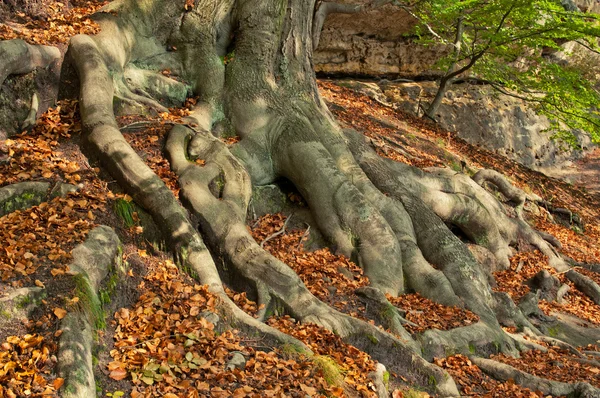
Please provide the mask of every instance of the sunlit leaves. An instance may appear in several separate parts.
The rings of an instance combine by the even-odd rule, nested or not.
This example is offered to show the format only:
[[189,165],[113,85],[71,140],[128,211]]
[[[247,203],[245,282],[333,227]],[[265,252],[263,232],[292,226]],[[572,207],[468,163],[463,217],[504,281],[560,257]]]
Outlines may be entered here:
[[[597,86],[586,78],[587,71],[550,60],[545,54],[562,49],[561,44],[571,41],[585,42],[592,48],[598,48],[597,42],[600,35],[598,15],[566,11],[559,0],[504,0],[491,2],[478,0],[463,1],[432,0],[418,3],[414,10],[423,24],[417,29],[423,44],[443,43],[452,48],[458,36],[461,51],[450,51],[441,57],[437,66],[450,78],[474,76],[491,82],[497,88],[529,101],[534,105],[537,112],[549,118],[554,137],[574,146],[578,145],[572,130],[582,130],[591,134],[594,140],[600,141],[600,114],[596,105],[600,102],[600,93]],[[427,34],[427,25],[436,35]],[[459,22],[463,32],[457,35]]]

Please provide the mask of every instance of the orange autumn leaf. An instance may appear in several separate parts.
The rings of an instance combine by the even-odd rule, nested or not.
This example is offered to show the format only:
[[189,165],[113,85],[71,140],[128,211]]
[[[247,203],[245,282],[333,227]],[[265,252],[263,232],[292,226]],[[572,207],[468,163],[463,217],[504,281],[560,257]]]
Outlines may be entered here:
[[66,316],[67,312],[67,311],[61,308],[57,307],[53,310],[54,315],[59,319],[63,319]]
[[119,368],[118,369],[114,369],[114,370],[110,372],[109,377],[115,380],[122,380],[127,377],[127,371],[123,369]]

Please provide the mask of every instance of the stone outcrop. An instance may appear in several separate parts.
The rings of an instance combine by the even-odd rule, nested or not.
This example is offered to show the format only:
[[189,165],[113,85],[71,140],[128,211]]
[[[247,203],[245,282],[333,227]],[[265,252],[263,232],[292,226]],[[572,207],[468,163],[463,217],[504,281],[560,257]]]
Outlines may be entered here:
[[415,44],[411,32],[416,23],[415,19],[402,9],[392,6],[385,6],[377,9],[355,14],[333,14],[328,17],[323,28],[318,48],[314,55],[315,68],[317,72],[334,75],[339,74],[359,76],[396,76],[413,77],[417,75],[431,75],[436,73],[432,67],[438,58],[445,50],[445,46],[436,46],[426,47]]
[[[437,115],[440,125],[445,129],[456,132],[458,136],[471,143],[486,147],[527,166],[545,171],[552,171],[548,168],[567,165],[571,160],[582,157],[584,152],[591,147],[589,137],[583,133],[578,135],[579,143],[585,151],[576,151],[550,139],[550,133],[545,131],[550,125],[546,117],[537,115],[524,101],[497,92],[487,85],[473,85],[464,83],[451,86]],[[412,114],[422,115],[422,109],[432,100],[437,88],[436,82],[393,82],[384,79],[378,82],[361,82],[353,80],[338,81],[338,84],[357,90],[380,102]]]

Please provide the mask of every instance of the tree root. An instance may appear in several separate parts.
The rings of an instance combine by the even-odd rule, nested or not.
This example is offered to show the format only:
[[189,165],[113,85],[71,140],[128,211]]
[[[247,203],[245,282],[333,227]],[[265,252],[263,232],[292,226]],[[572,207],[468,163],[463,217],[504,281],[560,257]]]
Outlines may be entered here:
[[[400,340],[367,323],[338,312],[323,303],[310,293],[294,271],[264,250],[253,240],[244,223],[250,193],[250,179],[242,165],[231,154],[223,142],[206,133],[196,133],[180,124],[172,129],[166,145],[172,168],[178,176],[182,189],[182,199],[193,213],[200,219],[201,228],[210,245],[224,256],[233,267],[236,273],[256,290],[266,290],[273,300],[283,305],[287,313],[298,321],[315,323],[334,332],[346,342],[352,344],[368,353],[375,359],[387,363],[391,370],[401,373],[424,386],[428,385],[421,375],[428,374],[436,380],[439,393],[444,394],[454,391],[455,387],[445,374],[418,356],[418,345],[407,335],[408,341]],[[193,154],[206,162],[203,168],[190,162],[187,144],[190,140],[194,136]],[[381,347],[392,349],[402,358],[389,365],[389,352]],[[225,182],[216,192],[210,188],[215,179]],[[415,373],[417,367],[422,369]]]
[[437,357],[439,358],[457,354],[470,355],[474,353],[481,355],[488,355],[501,352],[513,356],[518,354],[513,341],[502,329],[491,327],[482,321],[474,324],[445,331],[434,329],[427,330],[419,337],[423,350],[423,354],[424,358],[430,361]]
[[71,311],[62,319],[60,327],[63,332],[60,337],[58,357],[58,374],[65,380],[62,397],[90,397],[96,395],[96,386],[93,370],[92,357],[97,317],[102,317],[99,299],[97,295],[102,281],[108,274],[109,267],[120,261],[118,257],[120,242],[114,231],[110,227],[101,226],[92,230],[84,243],[76,247],[73,251],[73,261],[70,266],[71,273],[77,282],[78,287],[81,291],[83,306],[82,310]]
[[58,196],[64,196],[69,192],[73,192],[77,190],[76,186],[70,184],[62,183],[53,184],[48,182],[21,182],[5,186],[0,188],[0,217],[14,211],[24,209],[38,205],[43,202],[54,198]]
[[578,290],[582,292],[592,299],[596,304],[600,305],[600,286],[590,278],[575,271],[571,269],[565,273],[565,276],[574,283]]
[[61,56],[60,51],[56,47],[40,45],[31,45],[20,39],[13,39],[15,40],[0,41],[0,86],[3,84],[7,77],[13,74],[23,74],[28,73],[38,68],[45,68],[52,64],[61,61]]
[[265,335],[267,344],[291,344],[305,350],[311,352],[303,343],[260,322],[241,311],[226,295],[212,257],[181,206],[177,202],[171,191],[165,185],[139,157],[124,139],[116,124],[112,108],[113,86],[107,67],[94,40],[87,36],[78,35],[72,38],[69,50],[70,58],[77,70],[81,86],[81,96],[80,107],[85,137],[90,147],[110,173],[141,206],[153,216],[176,255],[193,271],[196,278],[201,284],[208,285],[210,291],[221,299],[221,310],[229,315],[231,323],[252,334]]
[[580,383],[572,384],[548,380],[521,371],[513,367],[493,360],[476,357],[472,357],[469,359],[484,372],[497,379],[503,381],[514,380],[516,383],[533,391],[541,391],[544,395],[561,396],[566,396],[572,394],[578,397],[582,397],[591,398],[600,396],[600,390],[592,386],[588,383]]
[[482,169],[477,172],[472,178],[476,183],[483,186],[484,183],[490,183],[496,186],[501,193],[509,200],[513,202],[516,206],[516,211],[519,218],[522,218],[522,212],[527,196],[523,191],[515,187],[509,182],[506,179],[503,175],[494,170]]
[[[303,343],[261,322],[279,307],[295,319],[324,326],[410,381],[443,395],[459,395],[453,380],[445,372],[421,358],[421,346],[404,330],[402,313],[390,307],[384,293],[395,295],[411,289],[442,303],[469,308],[481,318],[480,323],[448,332],[428,331],[420,337],[428,357],[449,352],[498,352],[515,353],[515,340],[501,330],[499,322],[537,331],[508,297],[492,292],[486,275],[464,243],[447,228],[448,223],[460,228],[469,239],[490,251],[505,269],[509,263],[510,245],[522,239],[539,248],[559,271],[569,269],[552,247],[522,219],[510,217],[502,205],[470,178],[437,170],[430,174],[379,158],[361,135],[348,133],[345,140],[319,96],[311,69],[310,49],[311,25],[313,2],[298,2],[286,7],[275,1],[247,2],[228,1],[204,2],[184,14],[181,2],[146,1],[143,8],[130,1],[114,2],[115,12],[100,15],[102,30],[97,37],[77,36],[71,40],[67,59],[75,66],[81,86],[80,104],[85,140],[107,170],[141,207],[150,213],[176,255],[197,280],[221,299],[219,304],[230,324],[248,333],[264,335],[268,345],[291,344],[309,351]],[[310,207],[319,229],[337,252],[352,258],[363,268],[373,286],[362,290],[372,309],[390,317],[380,316],[401,338],[331,308],[311,294],[297,274],[254,241],[245,224],[253,185],[270,184],[282,177],[294,184]],[[166,150],[181,188],[180,199],[192,215],[193,222],[169,189],[125,141],[114,118],[113,99],[121,95],[128,104],[163,110],[166,102],[181,99],[184,86],[154,76],[163,66],[173,67],[200,98],[186,125],[175,125],[167,137]],[[235,289],[248,291],[263,305],[258,320],[240,310],[225,294],[222,277]],[[226,128],[242,139],[230,149],[211,134]],[[236,55],[225,65],[220,59],[232,45]],[[210,252],[225,262],[218,270]],[[197,231],[196,220],[211,252]],[[203,167],[189,160],[203,159]],[[520,196],[506,194],[520,204]]]

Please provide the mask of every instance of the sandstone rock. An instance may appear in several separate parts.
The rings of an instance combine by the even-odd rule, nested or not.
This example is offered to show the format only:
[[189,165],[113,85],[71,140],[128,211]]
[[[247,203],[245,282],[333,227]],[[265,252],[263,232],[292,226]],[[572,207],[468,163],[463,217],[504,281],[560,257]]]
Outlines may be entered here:
[[[589,136],[574,130],[583,151],[575,150],[559,142],[555,142],[550,139],[551,133],[545,131],[550,125],[548,118],[536,114],[528,104],[521,100],[495,91],[489,86],[464,83],[451,86],[436,116],[441,126],[447,130],[456,132],[458,136],[473,144],[495,151],[524,165],[551,174],[554,169],[565,167],[573,160],[582,158],[587,151],[593,149]],[[422,109],[433,99],[437,89],[437,84],[431,81],[417,82],[400,82],[381,80],[378,84],[353,80],[343,80],[338,84],[351,88],[364,94],[375,100],[411,114],[419,115],[423,113]]]

